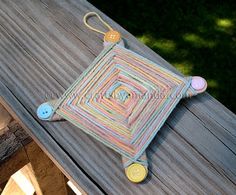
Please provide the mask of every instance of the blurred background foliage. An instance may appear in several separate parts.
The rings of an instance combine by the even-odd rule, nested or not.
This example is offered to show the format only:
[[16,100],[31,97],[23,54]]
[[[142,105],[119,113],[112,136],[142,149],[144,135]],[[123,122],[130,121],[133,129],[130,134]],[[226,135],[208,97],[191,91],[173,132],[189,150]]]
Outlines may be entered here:
[[236,94],[235,90],[236,80],[236,0],[215,1],[209,0],[158,0],[154,1],[150,0],[115,0],[111,1],[103,0],[88,0],[94,5],[151,48],[185,75],[200,75],[208,80],[208,87],[207,91],[227,107],[234,112],[236,111]]

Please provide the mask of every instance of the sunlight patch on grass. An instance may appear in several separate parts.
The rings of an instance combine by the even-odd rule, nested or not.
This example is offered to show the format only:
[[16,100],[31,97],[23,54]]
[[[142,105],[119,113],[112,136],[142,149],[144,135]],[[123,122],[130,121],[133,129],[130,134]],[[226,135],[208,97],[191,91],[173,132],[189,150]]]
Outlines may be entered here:
[[216,30],[224,32],[230,35],[232,35],[234,31],[233,29],[234,25],[233,21],[229,19],[217,19],[216,22]]
[[152,37],[149,35],[144,34],[144,35],[137,37],[138,39],[139,40],[143,43],[147,45],[151,44],[153,41],[153,37]]
[[229,28],[233,26],[233,22],[229,19],[217,19],[216,22],[217,26],[225,28]]
[[187,76],[188,75],[192,75],[193,66],[194,65],[188,62],[182,62],[180,63],[172,63],[177,69],[178,70],[182,73]]
[[152,45],[155,47],[167,53],[173,52],[176,48],[176,45],[174,41],[165,39],[161,39],[161,40],[154,41],[156,42]]
[[211,79],[207,79],[208,88],[218,88],[218,84],[216,80]]
[[217,44],[214,41],[206,40],[199,36],[195,34],[191,33],[187,33],[183,35],[183,39],[187,42],[191,43],[194,47],[199,47],[197,48],[204,47],[212,48]]
[[176,49],[176,45],[174,41],[166,39],[156,39],[150,35],[147,35],[145,34],[139,37],[137,37],[140,41],[152,48],[160,49],[163,52],[168,53],[172,52]]

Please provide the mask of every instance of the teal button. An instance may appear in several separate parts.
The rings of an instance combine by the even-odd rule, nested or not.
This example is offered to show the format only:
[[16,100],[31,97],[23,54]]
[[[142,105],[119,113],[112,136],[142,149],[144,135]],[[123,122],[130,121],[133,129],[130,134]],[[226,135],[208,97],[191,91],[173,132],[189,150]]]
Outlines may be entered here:
[[38,118],[43,119],[47,119],[51,116],[53,112],[53,108],[50,104],[46,103],[44,103],[40,105],[37,110],[37,114]]

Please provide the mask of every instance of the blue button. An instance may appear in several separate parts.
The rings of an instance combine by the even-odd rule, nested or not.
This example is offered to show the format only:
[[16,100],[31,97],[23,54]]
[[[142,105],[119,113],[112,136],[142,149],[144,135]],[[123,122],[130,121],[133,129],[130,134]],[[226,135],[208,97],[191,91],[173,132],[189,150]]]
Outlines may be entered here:
[[44,103],[40,105],[37,110],[37,114],[38,118],[43,119],[47,119],[51,116],[53,112],[53,108],[50,104],[46,103]]

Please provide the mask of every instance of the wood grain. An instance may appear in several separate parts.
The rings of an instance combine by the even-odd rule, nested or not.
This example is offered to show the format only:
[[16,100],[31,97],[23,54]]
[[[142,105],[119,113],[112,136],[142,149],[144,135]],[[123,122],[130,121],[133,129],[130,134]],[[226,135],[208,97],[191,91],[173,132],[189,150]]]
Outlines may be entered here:
[[[129,33],[86,1],[80,0],[43,0],[39,1],[21,0],[1,0],[0,5],[0,57],[1,95],[22,121],[28,128],[32,136],[67,175],[81,186],[87,193],[122,194],[162,194],[166,193],[197,194],[221,193],[236,194],[236,157],[235,153],[236,137],[236,116],[216,100],[206,93],[193,98],[181,101],[150,146],[147,151],[150,165],[149,177],[143,184],[131,184],[124,175],[120,156],[85,134],[77,128],[67,122],[43,122],[37,119],[35,111],[40,103],[59,97],[65,90],[89,65],[102,49],[102,37],[86,28],[82,21],[83,15],[89,11],[97,11],[115,29],[119,30],[126,40],[129,48],[163,66],[177,72],[174,68],[154,52],[138,41]],[[99,28],[104,29],[95,19],[91,19],[91,23]]]

